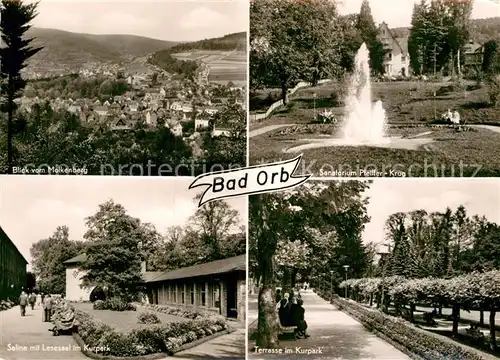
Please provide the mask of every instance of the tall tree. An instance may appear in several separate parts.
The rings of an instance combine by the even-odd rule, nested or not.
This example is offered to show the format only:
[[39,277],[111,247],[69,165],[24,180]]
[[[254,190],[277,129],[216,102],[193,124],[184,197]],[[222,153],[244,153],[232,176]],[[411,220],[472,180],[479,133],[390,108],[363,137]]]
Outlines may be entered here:
[[124,207],[110,200],[100,205],[96,213],[86,219],[87,231],[84,236],[86,240],[86,250],[87,260],[81,268],[88,271],[83,278],[84,285],[90,287],[96,286],[107,287],[111,293],[128,301],[136,299],[142,289],[141,264],[146,258],[146,254],[159,235],[150,225],[128,215]]
[[61,294],[65,295],[66,271],[64,263],[67,260],[80,254],[84,248],[84,243],[80,241],[73,241],[69,239],[69,228],[66,226],[59,226],[49,238],[40,240],[31,246],[30,251],[32,258],[32,266],[33,272],[38,279],[37,286],[38,290],[46,293]]
[[[277,346],[278,324],[275,309],[275,286],[277,278],[277,261],[282,260],[284,256],[283,251],[277,250],[279,246],[295,253],[292,260],[302,267],[305,254],[311,254],[309,271],[315,275],[325,270],[325,262],[315,262],[321,256],[314,253],[314,242],[317,249],[324,249],[323,245],[330,244],[330,238],[337,240],[328,229],[336,233],[344,232],[340,245],[336,246],[332,256],[337,260],[331,263],[332,269],[339,268],[346,264],[352,266],[356,274],[365,272],[367,253],[359,243],[360,250],[356,250],[354,246],[360,238],[364,223],[369,220],[366,214],[366,199],[361,195],[369,184],[350,180],[349,182],[311,182],[292,190],[279,193],[250,196],[250,232],[251,254],[256,257],[254,267],[257,267],[260,278],[260,289],[258,297],[258,323],[257,346],[264,348],[272,348]],[[295,243],[288,245],[286,241]],[[308,229],[304,229],[306,223]]]
[[[208,258],[204,259],[206,262],[220,259],[224,257],[224,251],[225,243],[230,235],[238,231],[239,219],[238,211],[233,208],[224,200],[210,202],[197,209],[195,213],[190,219],[190,227],[199,234],[204,246],[208,249]],[[196,203],[199,199],[198,195],[195,199]]]
[[7,159],[8,173],[12,173],[13,161],[13,133],[14,129],[13,124],[16,107],[15,99],[19,97],[27,82],[21,77],[21,71],[26,65],[26,61],[41,50],[41,47],[31,47],[30,45],[33,39],[24,39],[24,35],[32,26],[28,24],[38,15],[36,11],[38,3],[33,3],[27,4],[19,0],[3,0],[0,4],[0,37],[4,46],[0,46],[0,86],[1,94],[5,94],[6,99],[0,98],[2,111],[6,111],[8,115],[7,132]]
[[384,74],[384,60],[386,51],[382,43],[377,39],[378,31],[374,20],[372,14],[369,2],[369,0],[363,0],[361,6],[359,14],[357,19],[356,26],[361,35],[362,40],[366,43],[370,54],[370,68],[374,74]]
[[340,70],[341,55],[340,51],[343,38],[335,1],[323,0],[300,1],[278,0],[253,0],[250,6],[250,74],[251,88],[255,90],[264,87],[280,87],[283,104],[287,103],[288,90],[301,80],[308,80],[314,82],[324,76],[337,74]]

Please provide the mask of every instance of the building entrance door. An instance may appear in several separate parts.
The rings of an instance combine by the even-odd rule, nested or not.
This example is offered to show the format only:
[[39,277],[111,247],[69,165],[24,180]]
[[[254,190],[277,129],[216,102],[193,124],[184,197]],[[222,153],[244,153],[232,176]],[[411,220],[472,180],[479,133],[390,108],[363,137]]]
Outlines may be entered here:
[[236,281],[230,280],[232,281],[228,281],[227,286],[227,317],[230,318],[237,318],[238,313],[237,306],[237,290]]

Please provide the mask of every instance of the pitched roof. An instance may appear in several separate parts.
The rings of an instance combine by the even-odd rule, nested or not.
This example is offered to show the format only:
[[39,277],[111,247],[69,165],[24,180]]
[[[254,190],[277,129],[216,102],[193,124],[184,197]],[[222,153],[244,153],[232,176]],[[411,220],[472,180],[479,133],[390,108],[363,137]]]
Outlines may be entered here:
[[408,54],[408,43],[409,35],[410,33],[409,28],[395,28],[393,29],[389,28],[388,24],[384,22],[383,22],[379,25],[379,29],[384,26],[387,29],[388,33],[399,47],[401,51],[404,55]]
[[64,262],[66,264],[79,264],[85,262],[87,259],[87,255],[85,254],[80,254]]
[[233,257],[192,266],[178,269],[166,272],[147,272],[143,274],[143,278],[146,283],[196,277],[210,275],[222,274],[237,271],[246,271],[246,255],[241,255],[239,256]]
[[19,250],[12,240],[9,237],[1,227],[0,228],[0,237],[3,239],[7,240],[7,242],[9,242],[14,250],[16,250],[16,251],[24,261],[27,265],[28,262],[24,256]]

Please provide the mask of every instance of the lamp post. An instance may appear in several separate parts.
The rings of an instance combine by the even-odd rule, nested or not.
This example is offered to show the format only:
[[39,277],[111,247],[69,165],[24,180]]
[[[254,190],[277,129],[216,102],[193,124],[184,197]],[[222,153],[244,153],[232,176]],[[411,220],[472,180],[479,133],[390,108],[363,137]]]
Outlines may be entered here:
[[[343,267],[345,271],[345,279],[347,283],[348,277],[348,270],[350,266],[348,265],[344,265]],[[346,282],[345,291],[345,298],[347,301],[348,293],[348,286]]]
[[317,97],[316,93],[313,93],[314,114],[314,120],[318,119],[317,118],[316,109],[316,95]]
[[380,244],[383,246],[383,250],[377,253],[380,257],[379,262],[382,262],[382,281],[381,302],[381,308],[384,313],[385,311],[385,284],[386,268],[387,260],[386,262],[386,257],[390,252],[390,245],[386,244]]
[[333,290],[333,270],[331,270],[330,273],[331,277],[330,275],[330,299],[331,301]]

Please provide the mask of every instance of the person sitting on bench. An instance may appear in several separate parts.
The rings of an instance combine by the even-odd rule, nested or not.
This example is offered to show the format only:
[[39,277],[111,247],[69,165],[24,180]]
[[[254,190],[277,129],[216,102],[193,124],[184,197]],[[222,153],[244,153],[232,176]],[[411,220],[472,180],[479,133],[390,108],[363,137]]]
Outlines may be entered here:
[[295,338],[303,337],[304,338],[308,338],[309,336],[306,331],[308,326],[305,320],[305,310],[302,305],[304,304],[302,299],[293,298],[291,308],[291,321],[294,326],[296,326],[294,333]]
[[290,314],[291,304],[289,300],[289,293],[285,293],[282,300],[281,300],[279,304],[279,308],[278,312],[280,324],[285,327],[291,325],[288,325],[290,318]]

